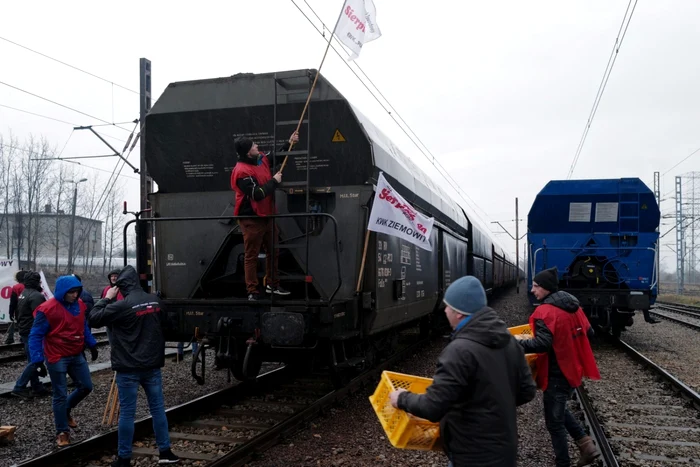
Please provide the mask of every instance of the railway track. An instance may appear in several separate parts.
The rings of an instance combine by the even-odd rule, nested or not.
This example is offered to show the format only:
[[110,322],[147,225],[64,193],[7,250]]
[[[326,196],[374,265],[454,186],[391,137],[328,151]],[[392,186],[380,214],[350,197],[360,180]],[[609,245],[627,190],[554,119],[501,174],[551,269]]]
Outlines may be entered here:
[[[416,337],[395,354],[372,369],[364,372],[339,389],[334,389],[328,375],[324,374],[295,379],[292,368],[283,367],[261,375],[253,382],[240,383],[167,410],[172,449],[182,459],[197,465],[210,467],[239,466],[255,458],[257,454],[298,429],[326,410],[337,401],[346,397],[367,384],[373,384],[381,371],[420,348],[430,340]],[[17,467],[62,466],[107,466],[116,450],[117,428],[105,433],[36,458],[19,463]],[[151,417],[147,417],[135,422],[134,457],[157,457],[158,453],[152,431]]]
[[[16,343],[7,345],[0,345],[0,364],[10,363],[19,361],[23,361],[27,358],[24,353],[24,344],[20,343]],[[99,331],[92,334],[97,340],[98,346],[101,347],[108,344],[106,331]]]
[[656,306],[650,310],[650,313],[663,319],[688,327],[697,331],[700,331],[700,308],[680,305],[661,303],[656,303]]
[[[623,341],[596,350],[596,357],[601,365],[602,380],[588,383],[577,390],[577,398],[591,432],[601,452],[604,465],[611,467],[623,465],[700,465],[700,395],[677,378]],[[620,359],[620,348],[628,357]]]

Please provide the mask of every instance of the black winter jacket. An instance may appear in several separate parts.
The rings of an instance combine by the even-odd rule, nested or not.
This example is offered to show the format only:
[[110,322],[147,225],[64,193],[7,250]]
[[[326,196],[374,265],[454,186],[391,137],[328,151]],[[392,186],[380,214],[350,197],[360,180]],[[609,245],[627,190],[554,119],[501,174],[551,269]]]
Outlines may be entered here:
[[31,272],[26,275],[24,280],[25,288],[18,300],[17,311],[17,321],[20,336],[28,338],[35,319],[33,315],[34,310],[46,300],[42,293],[40,275],[35,272]]
[[[557,361],[553,346],[553,334],[545,324],[543,320],[536,319],[535,322],[535,338],[531,339],[526,339],[519,341],[525,353],[548,353],[548,379],[562,379],[566,381],[564,376]],[[547,296],[542,302],[542,304],[550,304],[568,313],[576,313],[580,306],[578,299],[574,296],[564,291],[557,291]],[[590,326],[586,333],[590,341],[594,336],[594,331]]]
[[111,349],[111,364],[114,371],[129,372],[161,368],[165,362],[165,343],[162,326],[165,318],[160,301],[156,295],[147,293],[140,287],[138,275],[133,266],[125,266],[115,283],[125,298],[116,302],[105,298],[98,300],[95,304],[88,319],[89,325],[95,329],[106,325],[109,332]]
[[398,407],[414,415],[432,421],[439,421],[442,442],[455,467],[471,466],[490,467],[516,467],[518,440],[516,417],[516,407],[530,401],[535,397],[536,387],[522,349],[493,309],[486,307],[473,315],[469,322],[455,333],[439,358],[432,384],[422,396],[408,392],[401,393],[398,399]]

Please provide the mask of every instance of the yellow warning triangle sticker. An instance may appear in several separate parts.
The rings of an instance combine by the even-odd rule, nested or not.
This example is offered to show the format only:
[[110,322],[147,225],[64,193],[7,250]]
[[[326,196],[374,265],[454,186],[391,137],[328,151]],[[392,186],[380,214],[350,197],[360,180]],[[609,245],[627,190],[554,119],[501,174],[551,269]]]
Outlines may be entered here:
[[336,129],[333,136],[332,141],[333,142],[337,143],[338,142],[346,142],[346,140],[344,136],[340,133],[339,129]]

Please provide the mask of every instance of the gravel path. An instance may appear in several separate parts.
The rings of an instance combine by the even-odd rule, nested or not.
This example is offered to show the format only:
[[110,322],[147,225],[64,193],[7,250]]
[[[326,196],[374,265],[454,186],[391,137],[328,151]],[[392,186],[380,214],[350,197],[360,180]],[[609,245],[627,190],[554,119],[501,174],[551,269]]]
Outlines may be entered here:
[[[55,448],[55,433],[51,403],[51,396],[28,401],[12,398],[0,400],[0,424],[18,426],[14,443],[0,447],[0,467],[7,467],[21,461],[49,452]],[[186,355],[184,360],[179,363],[172,362],[172,357],[166,357],[166,365],[163,370],[165,404],[167,408],[183,403],[229,385],[226,380],[228,374],[224,371],[213,371],[213,358],[207,358],[206,385],[200,386],[192,379],[189,369],[192,356]],[[72,413],[80,427],[72,432],[72,441],[80,441],[113,428],[100,426],[113,374],[110,370],[92,373],[93,391]],[[140,388],[135,419],[149,415],[144,393]],[[106,349],[100,349],[101,358],[108,356]]]
[[[389,442],[370,405],[368,398],[374,391],[376,384],[360,391],[336,406],[329,414],[314,421],[309,427],[285,442],[269,450],[258,460],[248,465],[257,467],[294,466],[446,466],[447,458],[443,452],[403,450],[394,448]],[[534,400],[518,409],[519,437],[519,466],[545,467],[554,465],[550,439],[544,425],[540,392]],[[433,377],[437,358],[446,344],[448,339],[439,339],[420,353],[411,356],[391,370],[426,377]],[[510,326],[526,323],[531,311],[524,290],[521,286],[520,295],[516,295],[514,289],[493,300],[492,305]]]

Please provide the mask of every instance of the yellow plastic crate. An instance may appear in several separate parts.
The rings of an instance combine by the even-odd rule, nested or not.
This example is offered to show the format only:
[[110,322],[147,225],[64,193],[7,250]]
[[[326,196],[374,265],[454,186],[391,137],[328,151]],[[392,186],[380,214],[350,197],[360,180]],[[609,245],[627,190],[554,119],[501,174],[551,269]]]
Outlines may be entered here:
[[[525,324],[508,328],[509,332],[513,335],[523,334],[532,337],[531,329],[529,324]],[[526,360],[530,367],[532,373],[533,379],[536,379],[537,372],[536,371],[536,364],[537,358],[542,354],[525,354]]]
[[412,415],[402,410],[393,408],[390,403],[389,394],[396,389],[402,388],[414,393],[423,394],[432,383],[433,379],[386,371],[383,371],[380,381],[373,395],[369,399],[389,440],[394,447],[402,449],[423,450],[442,450],[439,441],[439,424]]

